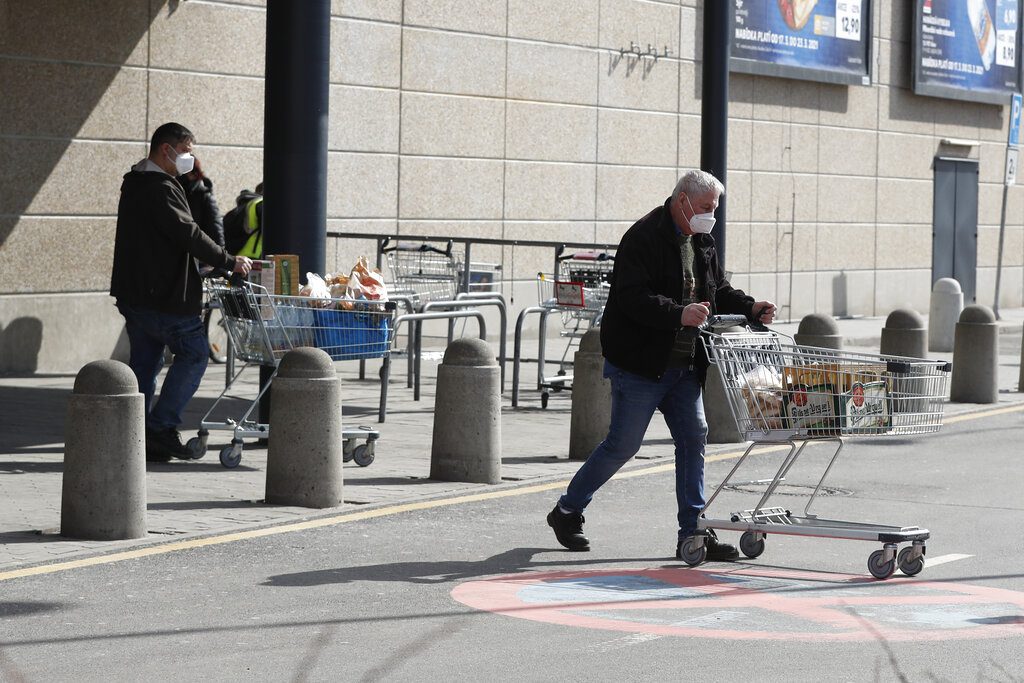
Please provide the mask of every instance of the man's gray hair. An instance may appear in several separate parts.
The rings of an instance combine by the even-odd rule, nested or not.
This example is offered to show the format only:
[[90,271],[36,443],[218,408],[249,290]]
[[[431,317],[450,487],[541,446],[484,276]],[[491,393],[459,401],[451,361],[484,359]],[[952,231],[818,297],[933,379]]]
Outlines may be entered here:
[[673,191],[672,196],[673,200],[677,199],[681,193],[685,193],[689,197],[694,197],[714,191],[719,195],[723,194],[725,189],[723,184],[712,174],[702,170],[690,170],[679,179]]

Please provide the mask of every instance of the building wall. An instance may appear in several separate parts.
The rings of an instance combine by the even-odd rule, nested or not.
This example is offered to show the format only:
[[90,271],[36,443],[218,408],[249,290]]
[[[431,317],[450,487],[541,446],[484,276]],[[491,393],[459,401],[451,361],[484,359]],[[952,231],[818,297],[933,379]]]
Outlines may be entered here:
[[[331,34],[328,230],[351,232],[591,241],[614,245],[627,225],[665,199],[680,171],[699,165],[702,16],[700,0],[333,0]],[[265,3],[260,0],[102,0],[0,0],[0,274],[0,371],[73,371],[89,360],[121,352],[120,320],[106,295],[120,176],[145,153],[148,137],[161,122],[177,119],[197,132],[199,155],[225,211],[239,190],[255,186],[262,174]],[[910,90],[910,0],[874,2],[874,85],[844,86],[734,74],[730,86],[727,265],[737,284],[779,303],[788,317],[814,312],[881,316],[900,306],[927,311],[931,275],[932,159],[937,153],[965,153],[980,162],[978,300],[992,304],[1008,107],[917,97]],[[1001,306],[1023,305],[1024,191],[1014,186],[1009,195]],[[505,279],[525,282],[519,301],[528,304],[536,271],[550,269],[550,252],[478,247],[473,259],[502,264]],[[343,270],[375,244],[366,239],[331,242],[327,267]],[[642,59],[623,54],[633,43],[669,55]],[[947,138],[972,141],[967,149],[942,147]]]

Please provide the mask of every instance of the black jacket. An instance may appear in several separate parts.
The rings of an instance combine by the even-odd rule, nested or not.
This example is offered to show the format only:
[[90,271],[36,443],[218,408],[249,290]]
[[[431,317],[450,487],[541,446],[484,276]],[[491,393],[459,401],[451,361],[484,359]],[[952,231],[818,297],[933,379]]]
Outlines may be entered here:
[[222,215],[213,194],[211,180],[205,177],[189,182],[186,176],[181,176],[177,179],[183,186],[192,216],[203,232],[219,245],[224,246],[225,242]]
[[[609,294],[601,324],[601,338],[604,357],[614,365],[626,371],[653,379],[660,378],[665,371],[677,332],[681,327],[682,306],[679,302],[682,291],[682,270],[676,229],[667,202],[635,223],[624,235],[616,252]],[[702,287],[697,294],[699,300],[711,302],[711,313],[752,314],[753,298],[732,287],[721,272],[714,240],[710,235],[694,235],[695,270]],[[701,345],[697,343],[696,365],[703,379],[708,364]]]
[[202,304],[202,285],[196,259],[212,266],[233,270],[235,259],[207,236],[192,219],[183,188],[175,178],[161,172],[134,170],[124,176],[118,210],[110,293],[120,303],[181,315],[199,315]]

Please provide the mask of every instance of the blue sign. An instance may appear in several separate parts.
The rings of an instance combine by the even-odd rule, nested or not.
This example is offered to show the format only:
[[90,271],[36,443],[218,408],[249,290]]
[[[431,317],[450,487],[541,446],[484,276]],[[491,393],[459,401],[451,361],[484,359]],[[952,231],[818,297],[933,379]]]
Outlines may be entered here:
[[1011,107],[1008,138],[1008,145],[1016,147],[1019,143],[1019,138],[1021,118],[1022,98],[1021,94],[1015,93],[1011,99]]
[[733,38],[730,67],[733,71],[837,83],[870,84],[869,56],[871,17],[870,0],[735,0]]
[[918,94],[1004,104],[1008,95],[1020,91],[1020,0],[916,0],[914,46],[914,91]]

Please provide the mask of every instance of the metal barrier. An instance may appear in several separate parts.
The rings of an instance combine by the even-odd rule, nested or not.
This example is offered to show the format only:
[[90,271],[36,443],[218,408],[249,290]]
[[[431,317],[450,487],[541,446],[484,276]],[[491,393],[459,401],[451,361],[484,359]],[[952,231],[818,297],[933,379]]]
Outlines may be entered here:
[[[402,323],[407,321],[414,326],[410,332],[413,339],[413,350],[410,363],[415,359],[415,365],[414,400],[418,401],[420,397],[420,381],[419,364],[421,339],[422,335],[420,321],[471,317],[477,319],[480,327],[480,338],[486,341],[486,325],[483,314],[478,311],[437,311],[435,312],[405,314],[396,317],[394,323],[394,334],[396,334]],[[385,406],[382,404],[380,422],[384,421]],[[388,356],[385,360],[385,367],[389,366],[390,359]]]
[[[473,310],[479,306],[494,306],[499,309],[500,319],[500,329],[498,362],[500,366],[501,390],[504,392],[505,378],[506,343],[507,329],[507,310],[503,297],[477,297],[469,296],[464,298],[450,301],[435,301],[429,302],[423,306],[423,312],[438,309],[443,310],[461,308]],[[454,320],[449,320],[448,339],[449,344],[454,340]],[[417,369],[420,364],[417,358]]]

